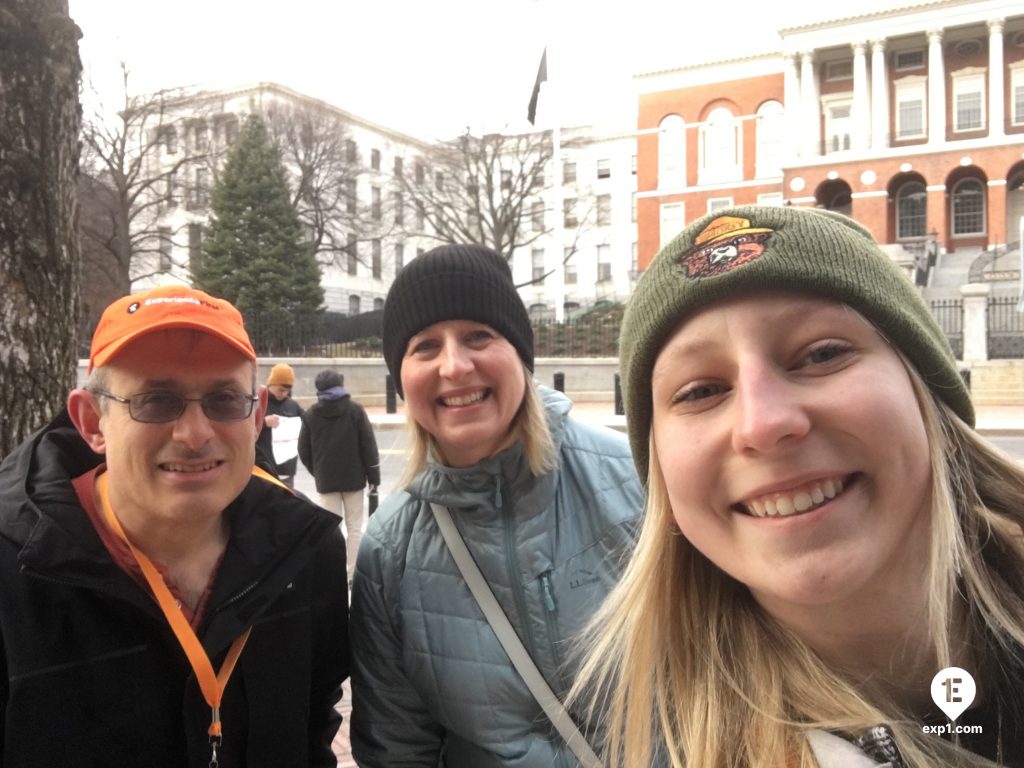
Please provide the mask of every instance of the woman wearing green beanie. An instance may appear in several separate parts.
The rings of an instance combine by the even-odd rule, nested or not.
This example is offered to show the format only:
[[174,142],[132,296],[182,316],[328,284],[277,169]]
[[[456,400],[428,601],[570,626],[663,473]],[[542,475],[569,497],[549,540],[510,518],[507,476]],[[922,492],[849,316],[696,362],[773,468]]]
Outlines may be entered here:
[[[575,693],[609,715],[605,757],[609,766],[685,765],[707,767],[888,765],[894,767],[1024,765],[1024,536],[1024,471],[975,434],[973,409],[948,344],[913,285],[862,228],[848,218],[820,210],[750,206],[718,211],[691,224],[653,259],[626,311],[620,345],[628,427],[636,465],[648,489],[647,513],[638,546],[623,579],[590,625],[587,662]],[[958,700],[962,713],[939,709],[944,696]]]

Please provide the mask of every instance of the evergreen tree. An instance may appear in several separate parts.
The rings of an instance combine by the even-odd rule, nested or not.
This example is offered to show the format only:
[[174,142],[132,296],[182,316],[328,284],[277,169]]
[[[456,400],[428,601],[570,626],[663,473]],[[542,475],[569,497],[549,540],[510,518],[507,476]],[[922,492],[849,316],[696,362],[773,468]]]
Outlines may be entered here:
[[318,326],[322,313],[323,293],[318,265],[311,247],[303,241],[301,223],[291,203],[286,170],[261,118],[251,114],[247,119],[212,191],[210,223],[199,262],[190,265],[195,286],[229,300],[245,315],[254,343],[265,353],[282,351],[283,342]]

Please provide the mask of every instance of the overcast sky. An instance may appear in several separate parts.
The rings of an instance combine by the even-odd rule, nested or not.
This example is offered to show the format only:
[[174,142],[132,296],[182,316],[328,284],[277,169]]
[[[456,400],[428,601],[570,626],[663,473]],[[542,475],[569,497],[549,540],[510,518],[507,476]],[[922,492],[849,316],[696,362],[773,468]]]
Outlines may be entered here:
[[[838,0],[819,0],[810,12],[794,3],[738,0],[726,3],[653,0],[360,0],[70,0],[71,16],[84,32],[80,46],[86,77],[109,102],[117,91],[120,59],[130,67],[132,92],[142,92],[187,85],[221,88],[272,80],[380,123],[427,139],[451,137],[468,127],[478,130],[526,129],[526,108],[543,47],[549,46],[549,75],[562,95],[556,100],[548,93],[542,97],[537,124],[617,124],[627,128],[635,124],[635,100],[631,98],[631,78],[635,73],[780,49],[778,28],[847,15],[851,6]],[[883,0],[858,0],[857,11],[884,6]]]

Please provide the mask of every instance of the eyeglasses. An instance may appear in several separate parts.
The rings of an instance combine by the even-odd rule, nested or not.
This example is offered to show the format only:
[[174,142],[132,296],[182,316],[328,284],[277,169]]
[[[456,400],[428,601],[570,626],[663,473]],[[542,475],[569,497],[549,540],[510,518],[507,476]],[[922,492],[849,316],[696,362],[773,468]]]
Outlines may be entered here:
[[90,390],[95,394],[128,405],[131,418],[142,423],[165,423],[173,421],[180,417],[189,402],[199,402],[204,415],[212,421],[223,422],[240,421],[250,416],[258,396],[227,391],[217,391],[206,394],[200,398],[187,398],[171,392],[163,391],[138,393],[129,397],[122,397],[103,390]]

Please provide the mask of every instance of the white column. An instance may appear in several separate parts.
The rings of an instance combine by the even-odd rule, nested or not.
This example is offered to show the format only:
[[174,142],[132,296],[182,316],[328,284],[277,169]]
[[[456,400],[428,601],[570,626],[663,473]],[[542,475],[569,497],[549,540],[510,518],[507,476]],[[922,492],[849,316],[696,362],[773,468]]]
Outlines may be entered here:
[[851,145],[854,150],[862,150],[869,146],[870,124],[869,86],[867,71],[866,47],[864,43],[853,43],[853,92],[852,115],[853,133]]
[[946,123],[945,114],[945,76],[942,46],[942,30],[931,30],[927,32],[929,44],[928,63],[928,144],[941,144],[945,142]]
[[988,359],[987,342],[987,308],[990,289],[990,284],[967,284],[960,287],[960,291],[963,298],[963,312],[962,331],[963,347],[962,360],[966,362],[971,361],[983,361]]
[[786,157],[791,158],[799,155],[802,148],[799,141],[801,121],[801,109],[800,84],[796,55],[787,54],[784,61],[784,102],[786,133],[785,137]]
[[801,55],[801,75],[800,79],[801,97],[801,107],[800,117],[803,122],[804,150],[803,155],[808,156],[816,156],[822,154],[821,133],[821,120],[817,81],[814,63],[813,52],[806,52]]
[[1004,19],[988,20],[989,36],[989,63],[988,68],[989,100],[989,138],[1001,139],[1004,135],[1004,56],[1003,49],[1004,45],[1003,34]]
[[889,88],[886,69],[885,40],[877,40],[872,42],[872,65],[871,69],[872,85],[871,94],[872,106],[871,110],[872,122],[872,148],[886,148],[890,145],[889,136],[890,132],[889,121]]

